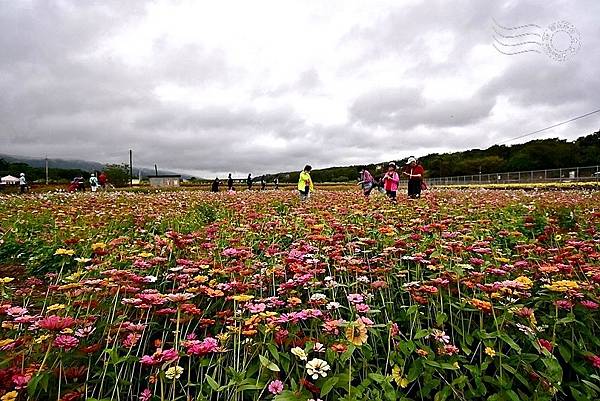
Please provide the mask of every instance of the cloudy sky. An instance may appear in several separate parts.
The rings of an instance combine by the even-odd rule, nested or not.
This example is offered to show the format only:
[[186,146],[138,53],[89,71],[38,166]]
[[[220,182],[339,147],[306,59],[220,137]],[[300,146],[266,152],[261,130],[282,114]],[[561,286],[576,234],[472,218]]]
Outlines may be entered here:
[[[52,0],[38,1],[0,0],[0,153],[109,162],[127,162],[129,148],[134,150],[134,165],[153,166],[204,176],[232,172],[240,174],[297,170],[307,163],[320,167],[398,159],[406,156],[490,146],[514,137],[600,108],[600,23],[600,0],[487,1],[483,0],[303,1],[218,1]],[[502,54],[493,47],[493,19],[507,28],[531,23],[540,26],[499,33],[542,33],[553,22],[565,20],[577,27],[583,45],[568,61],[556,62],[543,53]],[[600,113],[536,136],[573,139],[600,129]],[[557,32],[552,43],[560,51],[569,46],[568,34]],[[535,44],[503,47],[504,50],[542,49]],[[509,37],[504,44],[519,43]]]

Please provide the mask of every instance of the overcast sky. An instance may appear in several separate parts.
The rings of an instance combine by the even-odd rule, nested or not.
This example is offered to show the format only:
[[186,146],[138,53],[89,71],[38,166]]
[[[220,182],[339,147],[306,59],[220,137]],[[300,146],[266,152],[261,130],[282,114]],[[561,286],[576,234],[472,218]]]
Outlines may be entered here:
[[[160,1],[108,0],[34,1],[0,0],[0,153],[57,158],[73,158],[105,162],[126,162],[129,148],[134,150],[134,165],[153,166],[207,177],[231,171],[240,175],[295,170],[310,162],[314,168],[391,160],[437,152],[486,147],[505,140],[600,108],[600,0],[487,1],[483,0],[306,1]],[[579,30],[582,46],[576,55],[561,63],[533,51],[511,56],[499,53],[492,45],[493,19],[507,27],[537,23],[543,30],[552,22],[566,20]],[[576,138],[600,129],[600,113],[534,137]],[[562,32],[553,43],[559,49],[568,46],[568,36]]]

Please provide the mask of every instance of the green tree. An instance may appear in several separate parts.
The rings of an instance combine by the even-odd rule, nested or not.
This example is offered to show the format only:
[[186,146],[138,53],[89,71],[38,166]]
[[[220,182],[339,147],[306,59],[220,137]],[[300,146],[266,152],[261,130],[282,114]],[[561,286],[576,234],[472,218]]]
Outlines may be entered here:
[[129,166],[126,164],[111,164],[107,165],[104,171],[107,176],[108,182],[117,187],[124,187],[130,184]]

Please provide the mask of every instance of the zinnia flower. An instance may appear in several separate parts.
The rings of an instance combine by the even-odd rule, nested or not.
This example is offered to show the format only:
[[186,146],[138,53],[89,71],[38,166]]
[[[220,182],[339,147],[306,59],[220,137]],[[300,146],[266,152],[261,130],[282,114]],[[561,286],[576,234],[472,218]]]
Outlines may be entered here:
[[78,346],[79,342],[79,341],[76,337],[69,335],[60,335],[55,338],[55,339],[53,343],[54,346],[64,349],[66,351],[70,350]]
[[48,330],[53,331],[61,331],[65,329],[65,328],[69,328],[73,326],[76,322],[76,320],[70,317],[64,317],[64,318],[55,315],[51,315],[43,319],[38,322],[38,327]]
[[269,384],[268,389],[272,394],[280,394],[283,390],[283,383],[279,380],[274,380]]
[[360,346],[367,342],[368,337],[367,330],[366,326],[362,320],[358,319],[356,321],[349,325],[346,329],[345,333],[348,340],[353,344],[357,346]]
[[165,377],[170,380],[179,379],[184,370],[185,369],[179,366],[173,366],[168,369],[165,373]]
[[307,355],[303,349],[299,347],[295,347],[291,349],[291,353],[298,357],[301,360],[307,361]]
[[319,376],[326,377],[328,372],[331,368],[327,362],[318,358],[314,358],[306,364],[307,373],[314,379],[312,380],[318,380]]

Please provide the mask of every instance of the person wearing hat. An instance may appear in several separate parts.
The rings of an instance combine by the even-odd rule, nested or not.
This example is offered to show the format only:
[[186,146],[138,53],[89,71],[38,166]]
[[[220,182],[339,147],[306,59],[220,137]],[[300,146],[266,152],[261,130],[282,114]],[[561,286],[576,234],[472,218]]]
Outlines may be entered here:
[[396,165],[394,162],[390,162],[388,166],[388,170],[382,179],[384,184],[384,188],[388,197],[389,197],[392,202],[396,203],[396,195],[399,182],[399,177],[396,171]]
[[92,173],[89,180],[90,186],[92,192],[96,192],[97,188],[98,188],[99,184],[98,178],[96,177],[95,173]]
[[406,163],[407,169],[402,173],[408,177],[408,194],[409,198],[419,198],[421,193],[421,188],[423,179],[424,169],[422,165],[417,162],[416,158],[411,156]]
[[26,178],[24,173],[20,173],[19,183],[20,185],[20,193],[22,194],[26,192],[27,186]]

